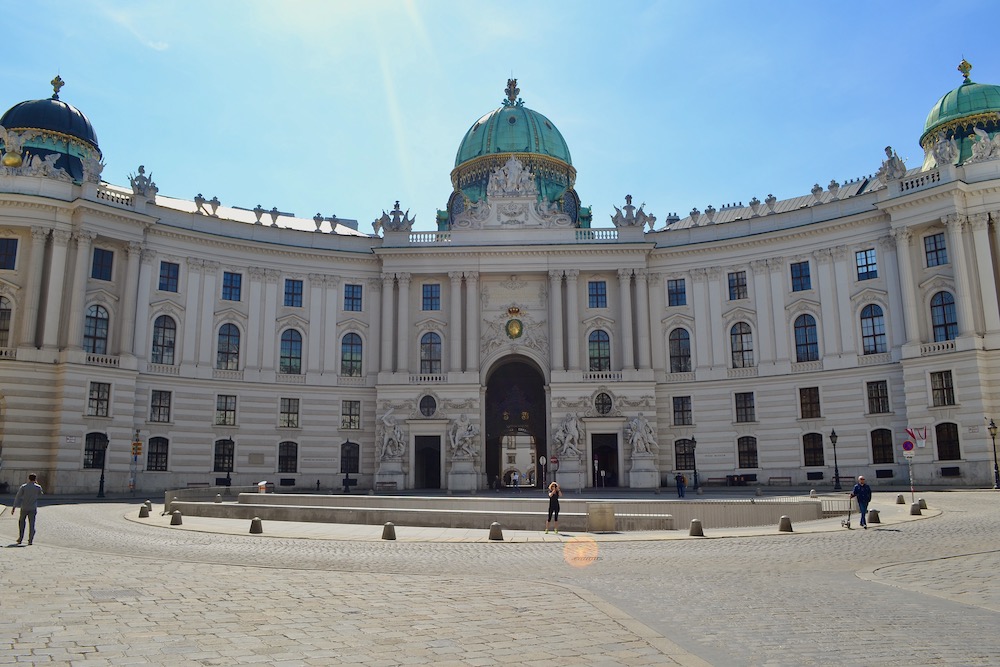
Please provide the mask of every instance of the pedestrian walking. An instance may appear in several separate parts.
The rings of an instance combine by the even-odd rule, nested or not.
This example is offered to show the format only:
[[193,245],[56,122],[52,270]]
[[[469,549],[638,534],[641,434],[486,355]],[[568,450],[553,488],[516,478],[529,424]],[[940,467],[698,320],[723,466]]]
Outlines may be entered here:
[[519,491],[519,473],[516,469],[512,474],[511,478],[514,489]]
[[678,498],[685,498],[686,477],[679,472],[675,476],[675,480]]
[[43,493],[41,486],[37,484],[37,476],[33,473],[28,475],[28,482],[21,485],[16,493],[11,509],[12,515],[16,508],[20,507],[20,513],[18,521],[19,535],[17,541],[18,546],[22,543],[27,522],[29,528],[28,537],[28,545],[32,545],[35,534],[35,524],[38,500]]
[[562,494],[560,486],[554,481],[549,484],[548,489],[549,500],[548,513],[545,528],[545,533],[549,533],[549,524],[553,522],[554,533],[558,534],[558,520],[560,508],[559,498]]
[[857,499],[860,517],[860,523],[863,528],[867,529],[867,509],[872,497],[872,489],[866,482],[864,475],[858,477],[858,483],[854,486],[850,497]]

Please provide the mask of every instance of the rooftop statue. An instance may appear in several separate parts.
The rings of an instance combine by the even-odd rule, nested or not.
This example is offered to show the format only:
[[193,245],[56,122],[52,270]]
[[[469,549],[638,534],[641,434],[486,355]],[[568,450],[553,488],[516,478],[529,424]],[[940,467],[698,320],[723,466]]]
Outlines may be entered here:
[[387,213],[383,210],[382,216],[373,222],[373,229],[377,235],[382,228],[387,232],[410,232],[415,221],[415,216],[410,219],[408,208],[405,213],[400,209],[398,199],[392,212]]
[[886,159],[876,174],[876,176],[881,183],[886,184],[890,181],[902,178],[906,172],[906,167],[903,161],[890,146],[885,146]]
[[[627,227],[636,226],[643,227],[648,224],[651,231],[657,218],[654,215],[646,214],[643,210],[644,204],[641,204],[637,211],[632,204],[632,195],[626,195],[626,204],[621,210],[615,205],[616,214],[611,216],[613,224],[617,227]],[[694,219],[696,210],[693,210],[691,215]]]
[[1000,133],[991,139],[988,133],[976,126],[974,130],[976,137],[972,147],[972,155],[968,162],[972,163],[985,161],[1000,158]]
[[152,180],[151,175],[146,177],[144,165],[138,166],[138,174],[129,174],[129,180],[134,195],[137,195],[152,198],[156,196],[158,189]]
[[955,138],[945,138],[943,131],[937,134],[937,139],[932,149],[936,164],[939,166],[946,165],[954,165],[959,156],[959,149]]

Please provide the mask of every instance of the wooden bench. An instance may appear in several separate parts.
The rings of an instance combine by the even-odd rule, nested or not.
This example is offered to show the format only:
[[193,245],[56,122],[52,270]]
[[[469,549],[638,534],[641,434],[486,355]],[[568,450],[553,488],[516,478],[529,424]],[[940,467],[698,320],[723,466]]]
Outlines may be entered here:
[[791,485],[791,476],[775,477],[773,476],[768,478],[768,485]]
[[397,483],[394,481],[385,481],[383,482],[377,482],[375,486],[375,492],[396,491],[397,489]]

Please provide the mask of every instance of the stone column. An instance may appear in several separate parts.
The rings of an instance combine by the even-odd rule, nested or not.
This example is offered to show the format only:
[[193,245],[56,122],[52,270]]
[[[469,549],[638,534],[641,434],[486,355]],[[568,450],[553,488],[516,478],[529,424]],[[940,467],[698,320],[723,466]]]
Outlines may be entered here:
[[[888,293],[901,295],[899,299],[888,298],[888,307],[886,332],[888,348],[902,346],[906,341],[901,299],[902,301],[903,290],[900,284],[899,262],[895,232],[890,232],[890,236],[881,239],[880,244],[884,251],[883,256],[886,260],[886,277]],[[860,310],[851,302],[849,311],[852,315],[850,323],[852,340],[856,340],[860,329]],[[863,355],[863,343],[860,351]]]
[[411,331],[409,310],[410,304],[410,295],[411,273],[396,273],[399,287],[397,342],[398,365],[397,372],[410,374],[409,353],[411,345],[410,335]]
[[461,316],[461,286],[463,274],[459,271],[447,272],[450,280],[449,305],[449,330],[448,343],[450,355],[449,360],[449,372],[462,372],[462,350],[463,340],[461,334],[462,327]]
[[[849,296],[850,292],[846,287],[850,282],[850,270],[854,265],[849,266],[847,259],[849,254],[846,246],[839,246],[833,249],[834,270],[835,280],[834,289],[836,307],[833,313],[836,335],[835,345],[837,352],[852,355],[856,353],[856,337],[854,333],[854,320]],[[885,244],[890,240],[885,236],[880,242],[880,252],[885,252]],[[844,299],[839,298],[843,292]]]
[[[140,255],[142,251],[142,244],[137,242],[127,242],[126,247],[126,277],[122,292],[122,304],[120,320],[120,330],[121,334],[119,350],[119,354],[134,354],[133,346],[136,326],[136,315],[139,283]],[[148,304],[148,282],[147,291],[143,300]]]
[[[214,318],[215,305],[220,296],[218,289],[220,262],[205,260],[203,264],[203,286],[200,304],[200,323],[198,331],[199,337],[197,351],[197,365],[214,368],[216,361],[213,357],[215,346],[213,341],[217,340],[218,332]],[[247,348],[241,338],[241,363],[245,365]]]
[[465,272],[466,288],[466,370],[472,372],[479,373],[480,367],[480,316],[479,272]]
[[[242,368],[249,371],[263,368],[261,353],[263,345],[262,341],[265,318],[263,314],[264,292],[263,283],[265,276],[265,270],[257,266],[252,266],[246,271],[249,279],[247,287],[248,303],[248,315],[245,336],[245,345],[241,345],[241,354]],[[273,330],[273,322],[269,330]]]
[[833,259],[833,249],[826,248],[815,251],[813,255],[816,260],[818,271],[819,294],[822,311],[822,316],[820,324],[823,334],[822,346],[823,356],[834,356],[837,352],[835,344],[835,325],[834,314],[838,308]]
[[393,316],[393,307],[395,275],[391,273],[382,273],[381,303],[381,335],[380,370],[386,372],[394,372],[393,357],[393,344],[395,336],[395,330]]
[[[371,356],[377,350],[381,357],[381,342],[383,334],[381,316],[383,300],[385,299],[382,276],[367,278],[365,283],[370,294],[368,316],[370,324],[370,334],[365,344]],[[323,337],[335,341],[336,354],[329,360],[331,372],[340,373],[340,356],[341,352],[339,332],[335,337],[337,323],[336,296],[339,291],[340,277],[327,277],[328,291],[328,308],[327,317],[328,323]],[[368,364],[362,364],[367,373],[376,373],[381,366],[381,359],[369,359]],[[326,346],[332,351],[333,347]]]
[[31,241],[30,252],[28,261],[29,271],[27,283],[25,289],[25,297],[22,305],[24,309],[20,324],[20,346],[35,347],[37,340],[38,312],[42,289],[41,289],[43,273],[45,243],[48,237],[48,230],[34,225],[31,229]]
[[634,272],[636,283],[636,302],[638,321],[637,344],[638,369],[650,370],[650,325],[649,302],[649,292],[646,269],[638,269]]
[[636,368],[634,354],[633,317],[631,290],[632,269],[618,269],[621,320],[619,334],[621,341],[620,346],[622,354],[622,370],[631,370]]
[[[151,287],[154,263],[156,258],[156,252],[150,249],[142,249],[140,254],[139,281],[136,298],[135,335],[132,352],[139,358],[145,359],[149,357],[150,342],[147,338],[150,325],[149,319],[151,295]],[[128,350],[123,347],[123,352]]]
[[892,235],[896,244],[896,255],[899,274],[900,288],[903,304],[902,312],[905,331],[905,342],[910,343],[918,343],[921,339],[918,314],[920,309],[917,302],[913,273],[911,250],[912,240],[912,232],[904,227],[893,230]]
[[1000,331],[1000,302],[999,304],[988,231],[989,219],[987,214],[975,214],[970,217],[970,225],[973,235],[973,244],[976,252],[977,276],[981,291],[981,299],[984,321],[985,333],[992,333]]
[[201,300],[203,296],[202,289],[202,273],[205,261],[188,257],[186,261],[186,274],[185,315],[182,323],[183,329],[183,334],[180,338],[181,345],[180,356],[181,364],[195,364],[197,360],[197,354],[198,332],[201,328],[199,318]]
[[768,268],[770,272],[769,283],[771,294],[770,302],[771,306],[770,315],[774,334],[770,342],[773,347],[773,357],[776,362],[789,359],[789,334],[786,313],[784,306],[785,292],[784,274],[787,269],[783,257],[768,259]]
[[954,275],[956,283],[956,292],[955,297],[959,330],[959,336],[967,336],[975,333],[972,292],[969,270],[970,260],[966,252],[964,244],[963,228],[967,221],[967,217],[952,214],[942,218],[948,233],[949,258],[954,268]]
[[321,371],[323,362],[322,357],[324,339],[335,340],[334,329],[329,328],[325,318],[328,306],[326,298],[327,289],[325,276],[320,274],[308,274],[309,286],[308,314],[309,324],[309,330],[306,335],[307,343],[306,365],[305,370],[307,374]]
[[653,370],[662,371],[666,370],[665,340],[661,320],[665,307],[666,301],[665,286],[662,274],[653,272],[648,274],[648,280],[651,287],[649,291],[651,304],[650,309],[651,361]]
[[[775,356],[774,338],[776,334],[773,328],[773,319],[767,316],[772,310],[770,284],[770,268],[769,263],[773,260],[756,260],[750,262],[754,283],[754,292],[758,316],[757,321],[759,347],[757,365],[773,364]],[[783,264],[783,260],[775,259],[776,263]]]
[[550,270],[548,274],[549,280],[549,331],[551,343],[550,348],[550,370],[555,371],[561,371],[565,370],[563,343],[563,327],[562,270]]
[[578,283],[579,269],[570,269],[565,271],[567,292],[566,296],[567,302],[567,322],[566,333],[569,371],[579,371],[581,367],[580,340],[580,329]]
[[[81,349],[86,305],[87,273],[93,241],[96,237],[96,233],[86,230],[80,230],[75,233],[77,245],[72,284],[69,289],[70,299],[70,310],[66,336],[66,346],[72,349]],[[48,295],[49,299],[46,307],[44,347],[58,347],[58,334],[66,259],[66,246],[68,245],[69,233],[56,231],[52,233],[54,239]],[[59,243],[63,237],[65,242]]]
[[[277,317],[278,290],[277,285],[280,275],[280,271],[273,269],[264,269],[264,310],[261,324],[262,357],[261,370],[274,372],[277,368],[276,359],[279,340],[275,325]],[[253,325],[252,320],[248,326]]]
[[693,337],[694,357],[697,361],[699,366],[714,366],[713,354],[710,333],[711,329],[721,326],[711,320],[711,312],[708,299],[707,277],[709,272],[704,268],[696,268],[691,271],[692,293],[692,300],[696,330]]
[[713,365],[721,362],[727,369],[731,365],[731,361],[726,358],[726,339],[729,335],[729,331],[715,323],[721,323],[721,310],[723,302],[723,290],[722,280],[723,270],[719,267],[710,267],[707,272],[708,302],[709,317],[705,320],[710,328],[711,352],[709,356]]

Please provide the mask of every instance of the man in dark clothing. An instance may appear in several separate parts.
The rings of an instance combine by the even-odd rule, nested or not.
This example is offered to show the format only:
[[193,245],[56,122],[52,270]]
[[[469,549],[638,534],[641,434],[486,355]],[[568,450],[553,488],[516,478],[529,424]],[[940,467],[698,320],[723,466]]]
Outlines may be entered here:
[[685,496],[686,479],[683,474],[678,472],[675,476],[675,480],[678,498],[684,498]]
[[26,521],[29,527],[28,544],[32,545],[35,532],[35,522],[38,500],[43,493],[42,488],[36,483],[37,476],[33,473],[28,475],[28,482],[20,486],[16,494],[11,509],[13,515],[15,508],[20,507],[21,511],[18,519],[19,535],[17,542],[18,546],[23,543]]
[[872,497],[872,489],[866,482],[864,476],[858,476],[858,483],[854,486],[851,494],[851,498],[857,498],[860,516],[860,523],[863,528],[867,530],[867,516],[868,506]]

